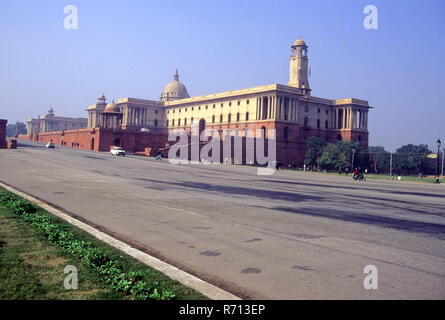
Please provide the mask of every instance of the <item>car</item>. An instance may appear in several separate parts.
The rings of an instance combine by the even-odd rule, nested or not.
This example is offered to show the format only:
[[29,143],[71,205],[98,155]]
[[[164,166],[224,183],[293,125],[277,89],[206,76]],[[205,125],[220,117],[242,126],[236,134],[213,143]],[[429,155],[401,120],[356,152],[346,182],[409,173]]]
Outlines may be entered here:
[[122,156],[120,155],[125,156],[126,154],[125,150],[120,147],[113,147],[110,152],[113,155],[120,156]]
[[49,142],[46,144],[46,148],[53,148],[54,150],[55,146],[53,142]]

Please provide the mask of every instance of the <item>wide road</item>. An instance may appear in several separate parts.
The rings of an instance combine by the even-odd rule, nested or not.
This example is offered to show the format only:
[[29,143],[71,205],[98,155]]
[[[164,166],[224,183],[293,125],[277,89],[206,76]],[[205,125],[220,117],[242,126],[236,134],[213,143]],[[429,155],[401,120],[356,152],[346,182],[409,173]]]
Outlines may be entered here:
[[[161,161],[139,156],[115,157],[108,154],[58,147],[54,150],[47,150],[41,143],[19,141],[19,150],[0,150],[0,180],[27,193],[56,205],[118,237],[145,249],[149,253],[221,287],[243,298],[284,299],[402,299],[445,298],[445,185],[427,184],[380,180],[354,181],[349,177],[288,171],[280,171],[271,176],[258,176],[255,169],[247,166],[213,165],[172,165],[165,159]],[[378,290],[364,289],[364,267],[372,264],[377,268]]]

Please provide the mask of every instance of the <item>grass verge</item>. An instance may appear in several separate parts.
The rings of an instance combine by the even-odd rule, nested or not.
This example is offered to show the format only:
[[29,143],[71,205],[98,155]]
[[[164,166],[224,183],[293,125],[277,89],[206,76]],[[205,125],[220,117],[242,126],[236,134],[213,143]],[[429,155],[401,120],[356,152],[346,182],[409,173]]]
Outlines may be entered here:
[[[172,299],[185,300],[196,300],[207,299],[202,295],[114,248],[109,246],[87,233],[50,214],[44,210],[17,196],[0,188],[0,276],[2,280],[0,287],[0,299],[109,299],[168,300]],[[79,282],[77,290],[65,290],[63,284],[63,279],[68,275],[63,273],[63,268],[69,264],[78,267]]]

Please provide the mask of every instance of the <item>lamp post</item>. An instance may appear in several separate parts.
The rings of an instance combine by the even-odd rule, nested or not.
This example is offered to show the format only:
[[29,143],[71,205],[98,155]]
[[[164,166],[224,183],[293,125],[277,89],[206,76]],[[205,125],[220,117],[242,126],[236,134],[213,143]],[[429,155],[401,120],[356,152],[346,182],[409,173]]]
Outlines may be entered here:
[[354,170],[354,163],[355,153],[355,149],[352,149],[353,152],[352,157],[351,171],[354,172],[355,168]]
[[437,141],[437,151],[438,149],[437,153],[436,170],[436,183],[440,183],[439,178],[439,164],[440,152],[440,148],[441,142],[439,138]]

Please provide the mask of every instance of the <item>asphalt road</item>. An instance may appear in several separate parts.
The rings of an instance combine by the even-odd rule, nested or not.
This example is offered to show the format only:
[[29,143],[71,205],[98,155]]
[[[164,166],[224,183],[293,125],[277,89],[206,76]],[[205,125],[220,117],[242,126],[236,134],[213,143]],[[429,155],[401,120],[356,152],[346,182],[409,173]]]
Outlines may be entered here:
[[[445,185],[425,184],[382,180],[354,181],[349,177],[288,171],[280,171],[271,176],[258,176],[254,168],[243,166],[217,165],[172,165],[165,159],[161,161],[138,156],[116,157],[106,154],[59,147],[49,151],[40,143],[19,141],[19,150],[0,150],[0,181],[54,204],[132,243],[143,247],[150,253],[164,260],[244,298],[283,299],[445,299]],[[378,290],[364,289],[364,267],[371,264],[377,267]]]

